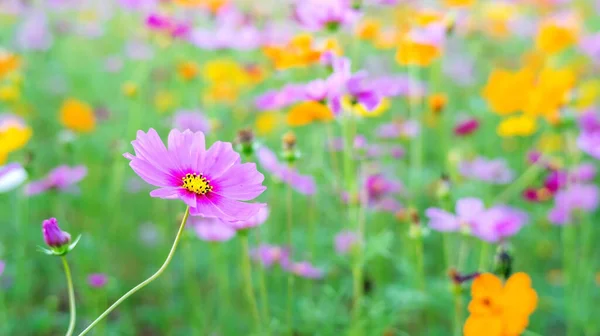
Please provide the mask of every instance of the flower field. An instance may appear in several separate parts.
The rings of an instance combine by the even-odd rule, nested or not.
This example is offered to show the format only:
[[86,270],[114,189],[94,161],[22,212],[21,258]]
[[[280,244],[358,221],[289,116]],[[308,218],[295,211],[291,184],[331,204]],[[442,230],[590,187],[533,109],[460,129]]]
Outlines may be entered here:
[[600,2],[583,0],[259,0],[0,0],[0,335],[265,335],[600,336],[600,249],[599,209],[600,111]]

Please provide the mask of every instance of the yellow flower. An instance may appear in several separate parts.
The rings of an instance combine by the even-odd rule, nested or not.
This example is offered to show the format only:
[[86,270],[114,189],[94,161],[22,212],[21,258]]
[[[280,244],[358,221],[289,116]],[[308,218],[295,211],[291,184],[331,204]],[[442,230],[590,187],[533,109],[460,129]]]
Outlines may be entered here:
[[537,77],[535,85],[529,94],[528,100],[523,109],[524,113],[533,116],[542,116],[551,122],[556,122],[559,115],[559,109],[567,103],[570,97],[570,92],[575,84],[575,74],[569,69],[560,69],[544,68]]
[[207,62],[204,64],[202,74],[206,81],[214,84],[217,83],[227,83],[238,86],[246,85],[250,82],[250,78],[244,68],[238,63],[232,60],[224,59],[216,59]]
[[530,116],[524,115],[519,116],[513,116],[506,118],[498,125],[497,130],[498,135],[504,137],[525,136],[529,136],[533,134],[537,130],[536,119]]
[[438,11],[427,9],[424,10],[421,10],[416,12],[414,18],[416,24],[420,26],[426,26],[432,23],[443,21],[444,17],[443,13],[442,13]]
[[528,96],[534,79],[534,73],[529,69],[525,68],[516,72],[502,69],[494,69],[490,75],[487,83],[483,90],[482,95],[495,113],[502,115],[510,114],[521,110],[528,100]]
[[424,41],[421,39],[414,38],[410,32],[404,35],[401,39],[395,58],[398,63],[402,65],[412,65],[425,67],[430,65],[435,60],[440,57],[442,51],[440,47],[432,42]]
[[121,89],[122,89],[123,94],[128,97],[132,97],[136,96],[138,91],[138,87],[135,83],[131,81],[128,81],[123,84]]
[[[0,122],[0,156],[5,159],[7,155],[24,147],[31,138],[32,132],[31,128],[24,124],[21,120],[16,117],[4,117]],[[3,161],[0,157],[0,161]]]
[[302,126],[307,125],[314,122],[320,121],[324,122],[328,121],[333,120],[334,117],[332,111],[325,105],[321,103],[313,101],[306,101],[298,104],[290,109],[287,115],[287,121],[288,125],[293,126]]
[[380,34],[381,26],[380,21],[373,19],[366,19],[360,23],[356,31],[356,35],[363,40],[373,40]]
[[64,101],[60,109],[60,122],[68,129],[78,132],[86,133],[94,130],[96,121],[92,107],[85,102],[72,98],[70,98]]
[[186,61],[180,63],[177,68],[177,71],[179,75],[183,80],[188,81],[192,80],[193,79],[198,75],[199,69],[198,64],[192,61]]
[[218,102],[232,104],[236,102],[239,96],[240,92],[240,88],[232,83],[220,82],[211,85],[206,88],[204,93],[203,98],[207,103],[214,103]]
[[378,106],[374,110],[370,111],[365,108],[362,104],[356,104],[352,105],[348,96],[342,98],[341,104],[344,110],[352,111],[355,115],[363,117],[376,117],[381,115],[389,109],[390,103],[388,99],[382,99]]
[[580,110],[583,110],[590,107],[595,104],[600,96],[600,80],[593,79],[581,83],[577,91],[577,97],[575,100],[575,107]]
[[513,4],[505,2],[491,2],[485,4],[483,11],[484,20],[483,21],[485,31],[493,37],[498,38],[503,38],[508,36],[510,32],[509,25],[511,20],[516,13],[517,10]]
[[159,113],[163,113],[169,110],[174,107],[176,103],[175,98],[172,93],[171,93],[167,91],[160,91],[155,94],[154,99],[154,104]]
[[467,7],[472,5],[477,1],[475,0],[444,0],[444,2],[447,6],[458,7]]
[[268,46],[263,48],[263,52],[274,64],[275,68],[281,70],[294,67],[301,67],[310,65],[319,61],[323,52],[327,51],[331,51],[337,54],[341,54],[341,48],[335,39],[328,39],[321,46],[313,41],[313,37],[308,34],[299,34],[294,37],[286,45],[280,46]]
[[15,85],[5,84],[7,85],[0,86],[0,101],[9,103],[18,101],[20,99],[21,95],[20,89],[16,86]]
[[549,54],[557,53],[571,46],[577,42],[579,33],[579,28],[578,19],[572,15],[571,17],[567,17],[558,19],[554,18],[542,23],[536,39],[536,45],[538,49]]
[[222,7],[228,4],[229,0],[174,0],[175,4],[186,7],[202,7],[207,9],[213,13],[217,13]]
[[282,117],[280,113],[273,111],[266,111],[268,112],[263,112],[259,114],[255,122],[258,135],[265,135],[270,134],[274,130],[275,130],[277,126],[282,124]]
[[0,49],[0,80],[6,75],[14,71],[20,67],[21,61],[20,57],[16,55]]
[[542,152],[547,154],[557,152],[561,150],[563,146],[563,137],[558,134],[543,134],[537,144],[537,148]]

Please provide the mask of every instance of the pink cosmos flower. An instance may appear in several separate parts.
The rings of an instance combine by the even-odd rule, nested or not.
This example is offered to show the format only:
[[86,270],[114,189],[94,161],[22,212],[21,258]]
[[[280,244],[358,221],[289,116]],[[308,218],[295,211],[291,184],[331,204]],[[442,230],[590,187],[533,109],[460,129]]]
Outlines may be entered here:
[[339,26],[352,24],[359,16],[358,12],[352,9],[350,1],[342,0],[300,0],[295,3],[294,17],[304,28],[315,31],[327,28],[334,28]]
[[457,201],[456,206],[456,215],[439,208],[428,208],[424,214],[429,218],[429,227],[432,229],[443,232],[456,231],[464,230],[463,231],[471,232],[476,225],[476,221],[483,213],[485,209],[483,201],[476,198],[462,198]]
[[227,222],[225,224],[235,229],[236,230],[240,230],[247,229],[259,226],[263,224],[268,218],[270,213],[269,208],[266,206],[259,210],[257,214],[246,220]]
[[180,110],[174,115],[173,126],[181,131],[189,130],[193,132],[202,132],[207,133],[211,130],[211,126],[210,121],[201,111],[197,110]]
[[307,261],[295,262],[291,262],[282,262],[283,269],[291,273],[304,278],[313,279],[319,279],[323,278],[325,274],[323,270],[315,266],[311,263]]
[[511,182],[514,178],[514,171],[509,168],[507,162],[503,158],[493,159],[489,159],[482,157],[478,157],[470,161],[464,161],[459,164],[459,171],[465,177],[493,184],[506,184]]
[[473,228],[473,235],[487,242],[497,242],[506,238],[514,235],[527,223],[528,217],[526,213],[522,211],[506,206],[496,206],[487,210],[476,219],[476,224]]
[[265,268],[269,268],[276,263],[285,264],[289,263],[290,250],[284,247],[266,244],[263,244],[258,247],[251,250],[250,253],[252,259],[262,264]]
[[5,267],[6,266],[4,261],[0,260],[0,276],[4,273]]
[[71,240],[71,236],[68,232],[62,231],[58,225],[56,218],[49,218],[51,219],[44,220],[42,224],[42,231],[44,240],[46,244],[50,247],[60,247],[69,244]]
[[554,207],[550,211],[548,215],[549,221],[554,224],[561,225],[570,224],[573,220],[573,212],[580,211],[588,213],[595,211],[598,207],[600,203],[600,191],[598,187],[594,185],[574,184],[569,186],[565,189],[561,190],[556,194]]
[[87,168],[82,165],[71,167],[66,165],[62,165],[49,172],[47,176],[39,180],[31,182],[25,186],[25,194],[31,196],[43,193],[49,190],[54,189],[61,191],[67,191],[76,189],[75,183],[76,184],[82,180],[87,174]]
[[88,281],[88,285],[94,288],[101,288],[105,286],[108,282],[108,277],[106,274],[100,273],[93,273],[95,274],[90,274],[87,279]]
[[277,178],[291,186],[295,190],[300,193],[306,195],[313,195],[316,191],[316,184],[313,177],[308,175],[302,175],[295,169],[279,162],[275,154],[267,148],[263,146],[258,149],[257,153],[257,157],[263,168],[272,174]]
[[478,120],[474,118],[470,118],[457,123],[454,129],[454,134],[460,136],[464,136],[469,135],[473,133],[478,129],[480,124]]
[[351,251],[353,247],[360,243],[359,237],[355,232],[351,231],[340,231],[334,238],[334,242],[336,253],[343,255],[347,254]]
[[198,237],[204,241],[219,242],[227,241],[233,238],[236,234],[236,230],[232,227],[224,223],[221,219],[217,218],[209,218],[193,217],[191,223]]
[[172,130],[168,137],[168,149],[155,130],[151,129],[146,133],[138,131],[136,140],[131,141],[136,154],[124,153],[125,157],[130,160],[130,165],[135,172],[148,183],[159,188],[150,192],[150,196],[166,199],[182,199],[190,208],[190,214],[213,218],[218,218],[228,221],[246,220],[257,214],[265,204],[243,202],[256,198],[267,189],[262,184],[264,176],[258,172],[254,163],[241,163],[240,155],[233,150],[231,143],[217,141],[209,149],[205,149],[205,138],[202,132]]

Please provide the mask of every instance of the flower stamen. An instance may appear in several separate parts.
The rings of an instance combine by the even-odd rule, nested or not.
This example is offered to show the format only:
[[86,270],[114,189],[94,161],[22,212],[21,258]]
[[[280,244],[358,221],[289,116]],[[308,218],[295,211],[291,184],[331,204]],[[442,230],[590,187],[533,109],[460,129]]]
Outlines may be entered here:
[[182,187],[189,191],[194,193],[203,195],[214,189],[210,184],[210,181],[201,174],[192,173],[192,174],[188,173],[182,179],[183,183]]

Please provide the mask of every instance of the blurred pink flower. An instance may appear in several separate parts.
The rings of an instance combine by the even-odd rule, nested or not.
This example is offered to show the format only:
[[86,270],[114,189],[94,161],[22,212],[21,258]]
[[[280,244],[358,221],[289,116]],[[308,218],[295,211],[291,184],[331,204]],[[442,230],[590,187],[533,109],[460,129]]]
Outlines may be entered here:
[[599,190],[597,186],[595,185],[574,184],[566,186],[566,189],[560,190],[555,196],[554,207],[549,211],[548,218],[551,223],[559,225],[572,224],[575,219],[579,220],[579,218],[574,218],[573,215],[575,211],[590,212],[595,211],[598,207],[600,201]]
[[87,281],[89,286],[95,288],[101,288],[105,286],[108,282],[108,277],[106,274],[100,273],[94,273],[89,275],[88,276]]
[[202,132],[206,134],[211,130],[211,124],[207,117],[199,110],[180,110],[175,113],[173,120],[173,127],[181,131],[189,130],[193,132]]
[[325,274],[323,270],[314,266],[313,264],[307,261],[295,262],[288,262],[282,263],[283,269],[298,276],[305,278],[312,279],[319,279],[323,278]]
[[256,248],[252,249],[250,253],[252,259],[262,264],[266,268],[268,268],[275,264],[287,264],[289,261],[290,252],[288,248],[284,247],[266,244],[262,244]]
[[54,189],[61,191],[72,191],[78,189],[74,186],[87,175],[87,168],[82,165],[71,167],[66,165],[62,165],[49,172],[47,176],[42,179],[28,183],[25,187],[25,194],[31,196],[43,193],[49,190]]
[[257,158],[263,168],[275,177],[289,185],[298,192],[304,195],[311,195],[316,193],[316,184],[314,178],[309,175],[301,175],[296,169],[279,162],[275,154],[271,150],[264,146],[261,146],[257,152]]
[[227,241],[233,238],[236,234],[236,230],[232,227],[224,223],[221,219],[215,218],[211,218],[191,217],[191,227],[193,227],[196,233],[199,238],[206,241],[219,242]]
[[334,243],[336,252],[340,255],[344,255],[349,253],[353,247],[360,243],[358,235],[354,231],[340,231],[334,238]]

